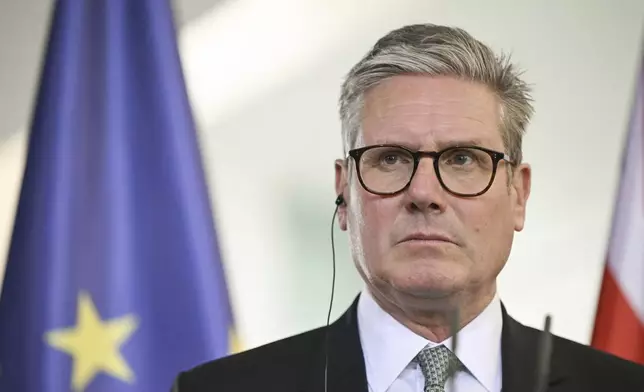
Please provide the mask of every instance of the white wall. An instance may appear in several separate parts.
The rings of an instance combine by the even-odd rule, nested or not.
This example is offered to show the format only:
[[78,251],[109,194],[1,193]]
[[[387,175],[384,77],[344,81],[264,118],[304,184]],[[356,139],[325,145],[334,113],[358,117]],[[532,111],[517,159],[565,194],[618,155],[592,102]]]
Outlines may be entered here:
[[[563,1],[391,0],[272,0],[233,0],[182,29],[180,43],[189,88],[200,130],[236,316],[243,341],[248,348],[324,323],[330,286],[331,258],[329,232],[333,207],[333,160],[341,154],[340,131],[336,111],[341,78],[379,36],[405,23],[428,22],[459,25],[497,49],[511,51],[515,60],[526,70],[525,79],[535,84],[536,116],[525,140],[525,158],[533,165],[534,179],[526,229],[517,236],[510,261],[500,278],[500,292],[511,314],[527,324],[540,327],[545,313],[552,313],[554,332],[583,343],[589,342],[617,182],[622,140],[626,127],[644,24],[644,3],[639,0],[608,1],[594,0]],[[336,316],[347,306],[361,285],[348,256],[345,233],[336,230],[338,261],[338,293],[335,311]],[[8,195],[17,190],[15,179],[21,168],[20,139],[0,150],[0,185]],[[12,198],[0,199],[0,228],[13,218]]]
[[13,220],[18,199],[24,165],[24,160],[26,156],[26,145],[27,133],[21,130],[13,136],[0,145],[0,255],[0,290],[1,288],[5,270],[4,267],[9,246],[11,234],[13,229]]

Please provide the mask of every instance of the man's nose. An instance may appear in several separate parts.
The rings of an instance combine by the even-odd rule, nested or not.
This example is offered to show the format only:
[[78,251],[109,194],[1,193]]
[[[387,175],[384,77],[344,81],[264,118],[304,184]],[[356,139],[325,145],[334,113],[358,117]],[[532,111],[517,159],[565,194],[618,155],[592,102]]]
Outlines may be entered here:
[[422,158],[419,163],[416,171],[405,193],[408,199],[406,207],[412,211],[421,211],[434,210],[440,212],[444,211],[446,207],[446,192],[441,185],[434,167],[434,163],[432,158]]

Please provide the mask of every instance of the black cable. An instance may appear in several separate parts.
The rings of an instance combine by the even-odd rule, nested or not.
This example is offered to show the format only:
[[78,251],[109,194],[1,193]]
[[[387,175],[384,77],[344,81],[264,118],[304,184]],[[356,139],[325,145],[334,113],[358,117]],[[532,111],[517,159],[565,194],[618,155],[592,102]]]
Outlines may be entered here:
[[336,262],[335,258],[334,235],[334,227],[335,219],[339,206],[336,202],[336,207],[332,218],[331,227],[331,236],[332,258],[332,281],[331,296],[329,306],[325,331],[325,368],[324,391],[327,392],[328,390],[328,372],[329,330],[330,320],[332,309],[334,296],[336,275]]

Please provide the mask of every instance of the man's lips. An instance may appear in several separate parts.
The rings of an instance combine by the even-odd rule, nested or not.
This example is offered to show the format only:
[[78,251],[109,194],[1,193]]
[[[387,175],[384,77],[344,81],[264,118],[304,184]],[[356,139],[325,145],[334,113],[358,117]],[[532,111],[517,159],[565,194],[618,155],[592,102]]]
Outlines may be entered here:
[[450,236],[440,233],[423,233],[417,232],[419,233],[413,233],[406,236],[401,239],[398,243],[415,242],[442,242],[456,244],[456,243]]

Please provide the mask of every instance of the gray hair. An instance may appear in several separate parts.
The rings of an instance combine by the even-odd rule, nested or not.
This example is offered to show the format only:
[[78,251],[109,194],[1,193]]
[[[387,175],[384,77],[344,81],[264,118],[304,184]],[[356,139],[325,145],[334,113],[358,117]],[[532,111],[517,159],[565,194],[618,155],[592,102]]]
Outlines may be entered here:
[[396,75],[407,74],[422,74],[432,76],[449,76],[484,84],[500,98],[501,134],[506,152],[517,165],[522,161],[522,137],[533,113],[532,101],[528,85],[520,79],[520,73],[505,55],[496,56],[491,49],[462,29],[430,24],[417,24],[403,27],[390,32],[379,40],[370,51],[351,69],[342,85],[339,105],[345,158],[349,150],[355,147],[361,126],[363,102],[365,93],[383,80]]

